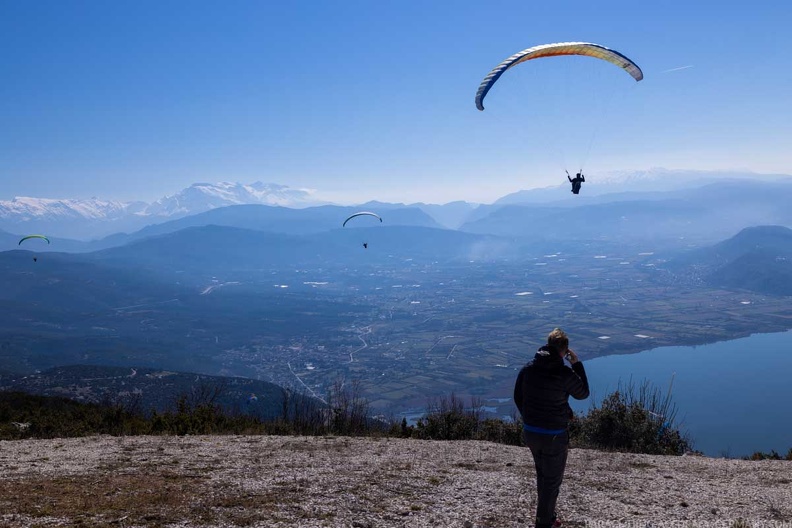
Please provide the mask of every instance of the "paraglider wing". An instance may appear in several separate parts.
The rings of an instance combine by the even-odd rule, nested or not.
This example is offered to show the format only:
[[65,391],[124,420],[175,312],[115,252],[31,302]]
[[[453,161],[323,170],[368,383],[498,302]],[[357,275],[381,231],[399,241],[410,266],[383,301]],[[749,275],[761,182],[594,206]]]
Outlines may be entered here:
[[29,239],[36,239],[34,238],[41,239],[46,240],[46,241],[49,245],[50,243],[49,239],[46,236],[42,235],[29,235],[24,237],[19,241],[18,245],[20,245],[25,241]]
[[343,227],[352,219],[359,216],[372,216],[378,218],[380,222],[382,222],[382,218],[378,215],[372,212],[368,212],[364,211],[363,212],[359,212],[351,215],[343,222],[342,227]]
[[475,100],[476,106],[480,111],[484,110],[483,101],[488,92],[504,72],[510,68],[526,61],[538,58],[571,55],[589,56],[607,61],[624,69],[637,81],[643,80],[643,74],[639,66],[622,54],[616,51],[594,43],[576,42],[565,42],[536,46],[522,51],[508,58],[491,71],[483,80],[478,89]]

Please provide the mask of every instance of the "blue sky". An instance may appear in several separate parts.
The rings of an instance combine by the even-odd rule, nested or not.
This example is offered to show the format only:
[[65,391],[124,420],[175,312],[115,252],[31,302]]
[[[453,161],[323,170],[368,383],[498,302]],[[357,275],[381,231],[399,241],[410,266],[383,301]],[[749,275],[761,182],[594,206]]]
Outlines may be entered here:
[[[0,1],[0,201],[20,195],[64,198],[155,199],[199,181],[264,181],[317,189],[339,201],[375,199],[397,201],[490,201],[515,190],[552,185],[582,162],[589,176],[614,170],[650,168],[733,169],[788,173],[792,164],[792,69],[788,67],[792,53],[792,3],[772,0],[748,4],[704,1],[610,2],[327,1],[323,2],[215,1]],[[645,80],[637,84],[615,66],[586,58],[541,59],[508,71],[488,96],[482,113],[472,102],[479,83],[489,70],[513,53],[541,43],[589,40],[621,51],[643,67]]]

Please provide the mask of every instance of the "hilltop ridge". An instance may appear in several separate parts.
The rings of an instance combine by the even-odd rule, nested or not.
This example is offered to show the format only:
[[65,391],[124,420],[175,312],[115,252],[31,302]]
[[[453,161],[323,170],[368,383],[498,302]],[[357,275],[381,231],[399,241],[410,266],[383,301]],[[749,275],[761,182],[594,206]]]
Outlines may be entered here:
[[[358,527],[513,527],[531,525],[536,491],[533,462],[527,449],[478,441],[435,441],[383,438],[246,436],[98,437],[0,442],[0,462],[6,468],[0,480],[0,523],[10,528],[38,525],[176,526],[229,527],[243,526]],[[557,508],[565,525],[647,526],[673,521],[692,526],[773,526],[792,520],[790,461],[757,461],[612,453],[572,448]]]

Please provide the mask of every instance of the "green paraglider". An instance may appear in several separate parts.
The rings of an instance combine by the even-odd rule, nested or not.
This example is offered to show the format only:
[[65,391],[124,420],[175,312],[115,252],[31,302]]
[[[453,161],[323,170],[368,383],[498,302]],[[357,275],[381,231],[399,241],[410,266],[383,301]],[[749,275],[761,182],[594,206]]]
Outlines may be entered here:
[[[45,240],[48,244],[50,244],[50,240],[45,235],[41,235],[36,234],[32,235],[29,235],[24,237],[19,241],[18,245],[21,246],[22,243],[27,240],[32,239],[41,239]],[[34,256],[33,259],[34,262],[37,262],[37,256]]]
[[48,244],[50,244],[50,240],[45,235],[41,235],[35,234],[33,235],[28,235],[24,237],[19,241],[18,245],[20,245],[25,241],[31,239],[41,239],[45,240]]

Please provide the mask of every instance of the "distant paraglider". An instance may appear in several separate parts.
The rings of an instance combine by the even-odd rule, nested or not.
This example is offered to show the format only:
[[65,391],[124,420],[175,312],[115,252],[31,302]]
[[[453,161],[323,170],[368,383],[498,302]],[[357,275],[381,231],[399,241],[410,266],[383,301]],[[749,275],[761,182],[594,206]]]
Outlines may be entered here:
[[378,215],[376,213],[364,211],[362,212],[355,213],[350,216],[343,222],[342,227],[345,227],[348,222],[352,219],[361,216],[372,216],[376,218],[381,222],[382,222],[382,218]]
[[45,235],[41,235],[35,234],[33,235],[28,235],[20,239],[18,245],[20,245],[25,241],[31,239],[41,239],[45,240],[49,245],[50,241]]
[[[33,239],[41,239],[45,240],[50,245],[50,241],[45,235],[41,235],[35,234],[33,235],[28,235],[20,239],[20,240],[18,244],[20,247],[24,241],[28,240]],[[37,262],[37,256],[34,256],[33,259],[34,262]]]
[[[345,227],[346,225],[351,219],[362,216],[371,216],[377,218],[382,224],[382,219],[378,214],[371,212],[363,211],[361,212],[355,213],[350,216],[343,222],[342,227]],[[368,242],[363,242],[363,248],[366,249],[368,248]]]

